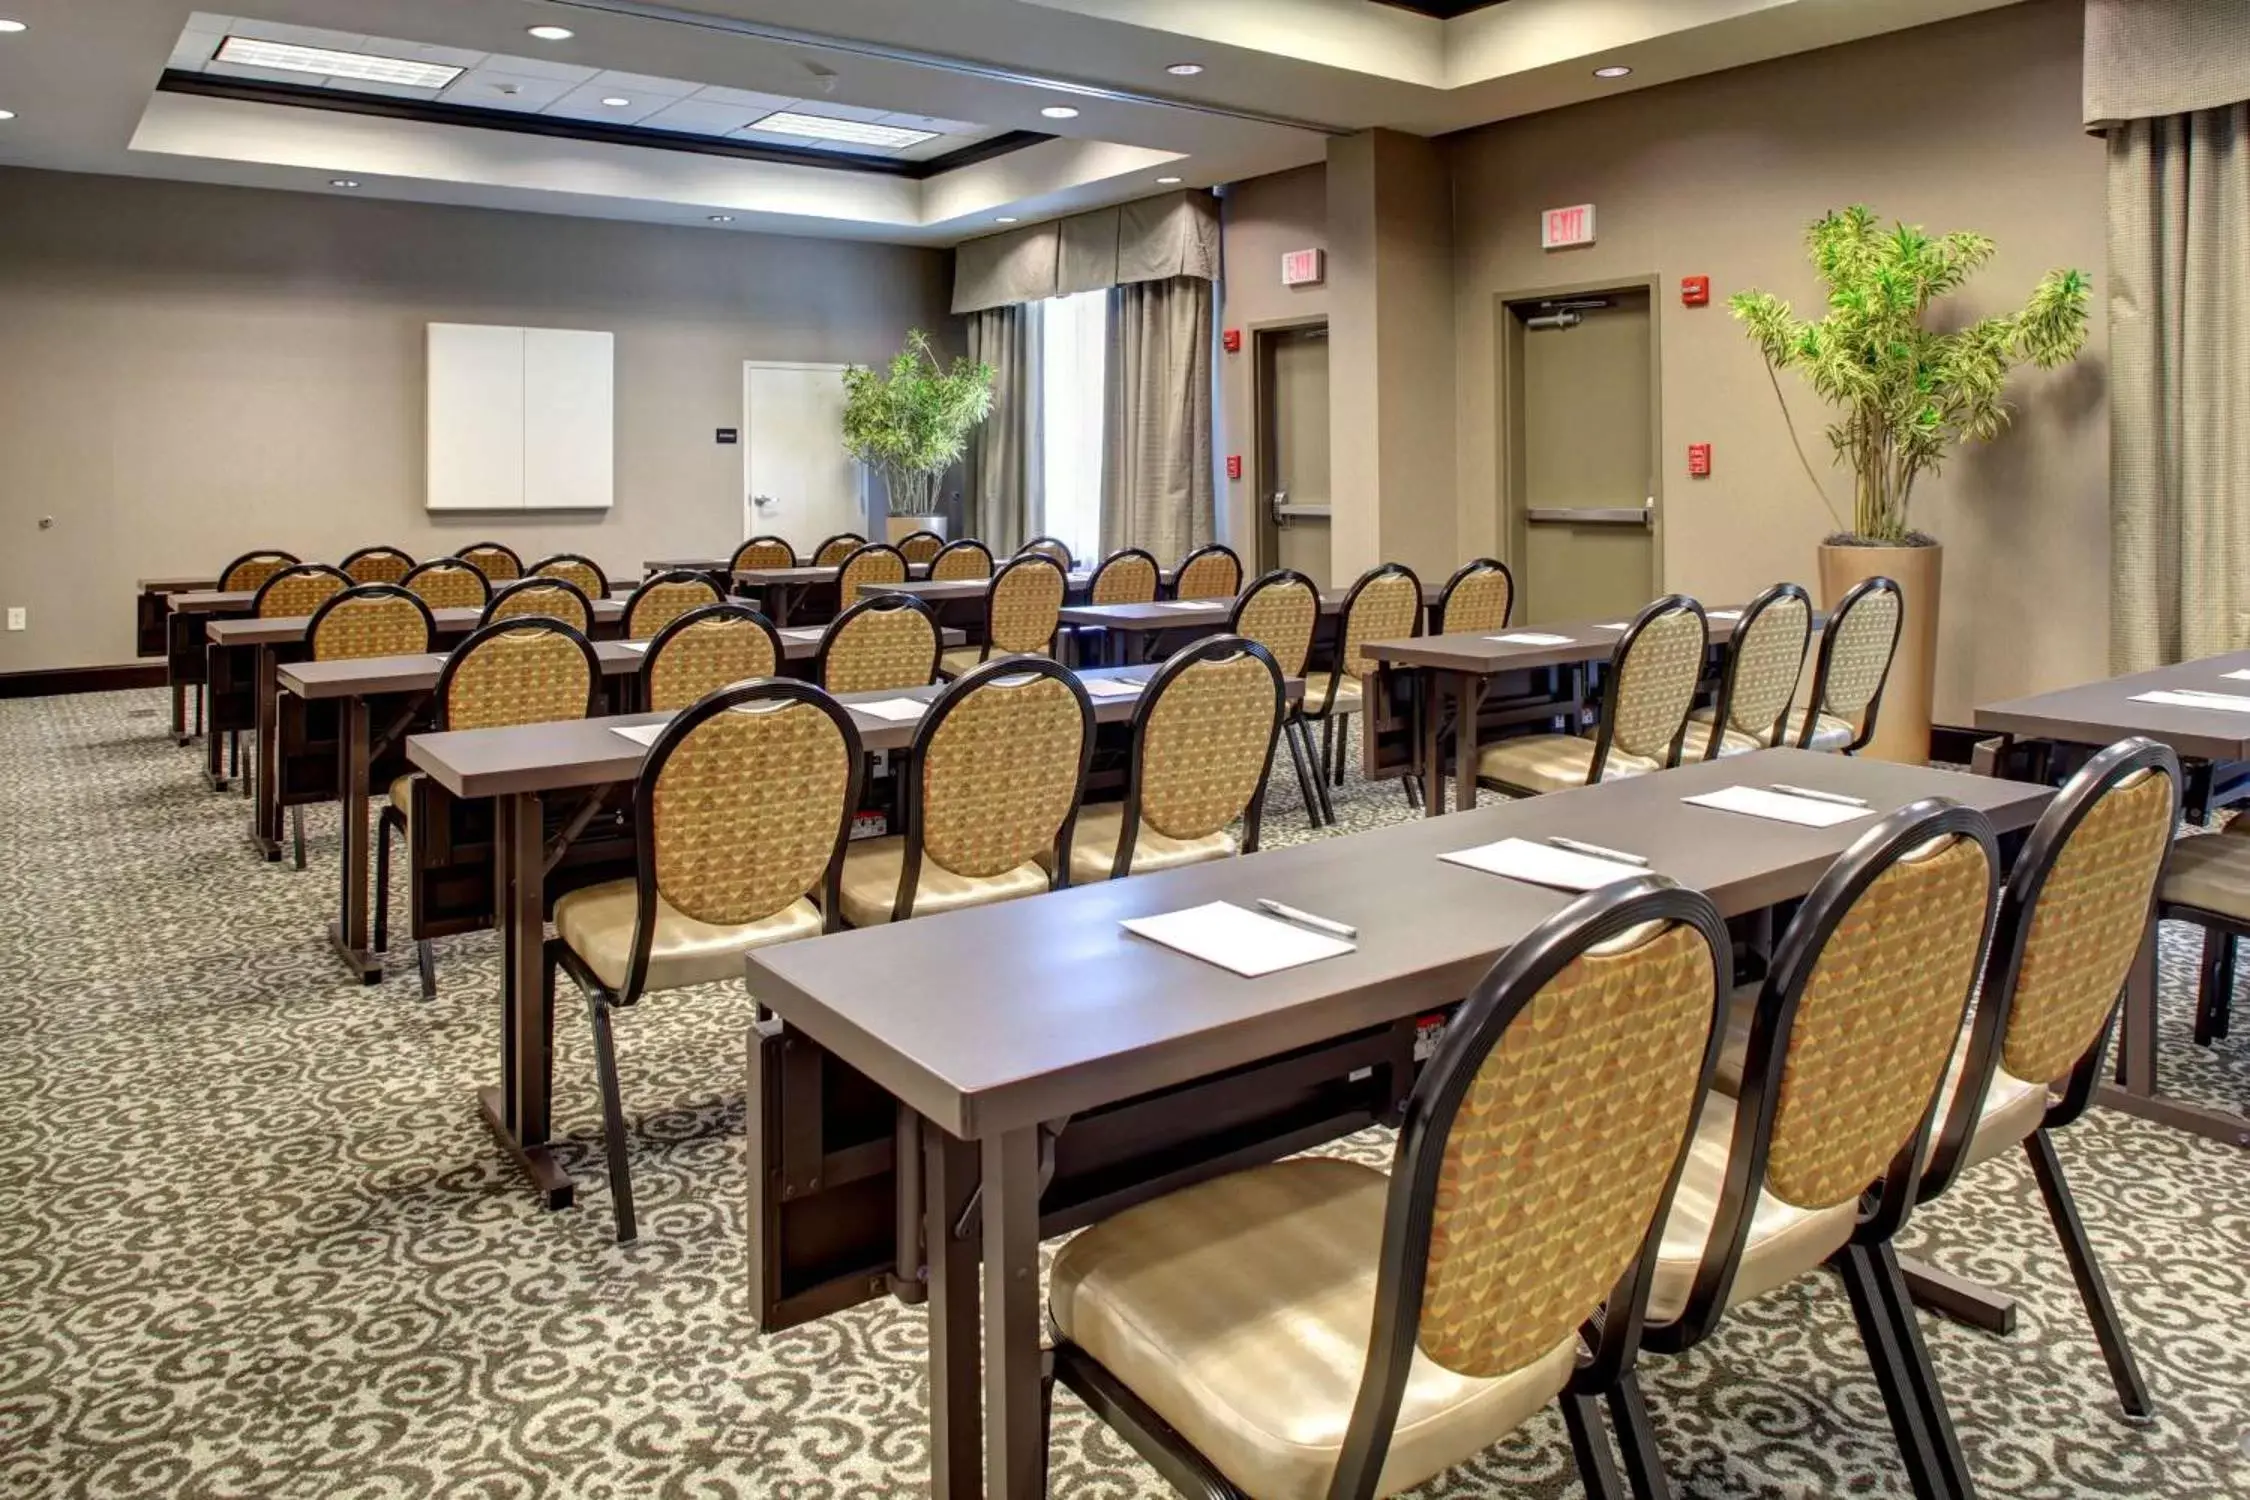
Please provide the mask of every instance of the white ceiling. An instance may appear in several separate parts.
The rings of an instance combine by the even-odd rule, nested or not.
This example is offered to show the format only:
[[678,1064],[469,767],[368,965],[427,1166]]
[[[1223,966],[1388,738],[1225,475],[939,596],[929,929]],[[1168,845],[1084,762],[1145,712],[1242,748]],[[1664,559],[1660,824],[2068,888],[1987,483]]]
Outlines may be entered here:
[[[344,177],[363,195],[722,227],[946,244],[991,231],[1000,216],[1029,220],[1157,192],[1161,175],[1204,186],[1321,160],[1330,134],[1378,126],[1434,134],[2014,2],[2010,0],[1509,0],[1445,23],[1372,0],[381,0],[259,0],[254,13],[206,14],[188,0],[0,0],[0,13],[29,27],[0,39],[1,163],[329,192]],[[228,33],[450,63],[468,70],[444,90],[380,89],[387,95],[831,152],[835,168],[155,90],[167,67],[309,85],[318,79],[212,64],[211,53]],[[746,130],[781,107],[936,131],[939,138],[892,154]],[[1056,139],[920,177],[843,169],[851,155],[926,160],[1012,130],[1052,134]],[[567,25],[576,37],[556,44],[527,37],[531,25]],[[1625,80],[1595,80],[1594,65],[1630,65]],[[1169,75],[1173,62],[1202,63],[1199,77]],[[1058,122],[1040,112],[1061,103],[1080,113]]]

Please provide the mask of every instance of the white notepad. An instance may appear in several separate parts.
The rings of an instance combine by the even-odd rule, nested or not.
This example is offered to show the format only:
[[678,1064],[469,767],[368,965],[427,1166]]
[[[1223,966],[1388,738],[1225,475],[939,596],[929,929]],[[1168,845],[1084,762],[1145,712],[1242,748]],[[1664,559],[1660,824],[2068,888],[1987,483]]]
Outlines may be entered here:
[[803,641],[819,641],[825,633],[825,627],[799,627],[781,630],[777,633],[788,639]]
[[906,699],[890,699],[849,705],[854,711],[866,713],[892,722],[908,722],[918,719],[926,713],[930,705],[921,701]]
[[2225,679],[2250,681],[2250,669],[2240,669],[2222,674]]
[[1355,944],[1226,902],[1215,902],[1179,911],[1121,921],[1121,926],[1135,934],[1245,977],[1255,977],[1354,952]]
[[617,643],[625,650],[638,653],[644,653],[648,651],[653,643],[649,641],[624,641]]
[[651,747],[669,725],[665,722],[634,726],[613,727],[612,732],[637,743],[644,747]]
[[1585,891],[1650,872],[1646,867],[1587,855],[1533,840],[1512,837],[1488,844],[1441,854],[1440,860],[1525,882],[1564,890]]
[[2133,696],[2132,701],[2170,706],[2230,712],[2250,712],[2250,696],[2219,694],[2204,695],[2186,692],[2168,691],[2153,691]]
[[1606,622],[1595,627],[1604,630],[1623,631],[1630,628],[1630,622]]
[[1219,607],[1224,601],[1212,599],[1182,599],[1178,600],[1157,601],[1157,607],[1178,610],[1208,610]]
[[1735,620],[1740,618],[1743,612],[1741,609],[1731,609],[1706,610],[1706,618],[1712,620]]
[[1136,695],[1146,686],[1143,681],[1135,679],[1105,678],[1083,678],[1083,685],[1090,696],[1098,698],[1112,698]]
[[1735,786],[1681,799],[1689,804],[1811,827],[1825,828],[1872,815],[1873,809],[1796,796],[1748,786]]
[[1573,636],[1531,632],[1514,633],[1487,636],[1486,639],[1502,643],[1532,646],[1551,646],[1569,644]]

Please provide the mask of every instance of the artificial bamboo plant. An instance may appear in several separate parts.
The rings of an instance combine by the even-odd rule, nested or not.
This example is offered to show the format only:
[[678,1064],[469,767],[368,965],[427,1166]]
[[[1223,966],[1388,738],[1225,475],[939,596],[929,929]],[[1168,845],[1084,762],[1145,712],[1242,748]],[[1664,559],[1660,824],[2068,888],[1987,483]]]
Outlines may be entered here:
[[842,434],[845,449],[855,459],[885,476],[890,514],[925,516],[935,514],[942,477],[962,456],[969,436],[991,413],[995,373],[991,365],[956,357],[950,368],[941,365],[924,330],[910,329],[904,346],[883,371],[851,365],[842,372],[847,394]]
[[1801,322],[1783,299],[1759,290],[1736,294],[1729,305],[1763,353],[1779,399],[1778,369],[1799,368],[1820,397],[1842,413],[1826,431],[1839,461],[1851,467],[1856,490],[1849,526],[1829,503],[1841,530],[1833,545],[1929,545],[1930,539],[1909,527],[1909,500],[1918,477],[1937,472],[1953,446],[1968,439],[1989,440],[2007,426],[2011,413],[2001,394],[2009,369],[2026,361],[2046,370],[2068,362],[2081,350],[2087,333],[2088,277],[2076,269],[2049,271],[2021,310],[1945,332],[1924,325],[1932,302],[1955,291],[1996,252],[1989,236],[1963,231],[1936,236],[1902,222],[1882,229],[1868,207],[1856,205],[1824,215],[1807,230],[1809,256],[1829,289],[1827,316]]

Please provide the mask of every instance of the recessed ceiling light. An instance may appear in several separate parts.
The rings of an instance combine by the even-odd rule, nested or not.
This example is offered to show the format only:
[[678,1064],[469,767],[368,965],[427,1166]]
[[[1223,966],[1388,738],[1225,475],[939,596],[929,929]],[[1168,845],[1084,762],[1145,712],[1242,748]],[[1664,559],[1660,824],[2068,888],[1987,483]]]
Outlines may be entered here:
[[937,132],[876,124],[793,111],[781,111],[769,115],[745,127],[753,131],[835,141],[848,144],[894,149],[912,146],[936,138]]
[[0,34],[10,34],[21,33],[27,30],[27,24],[18,20],[0,18]]
[[1019,222],[1018,216],[997,216],[995,222],[1001,224],[1013,224]]
[[1159,185],[1178,185],[1184,180],[1178,176],[1166,175],[1168,176],[1160,176],[1155,179]]
[[339,189],[355,189],[361,186],[359,181],[347,178],[339,178],[330,180],[330,186]]
[[1608,65],[1594,69],[1594,76],[1601,79],[1616,79],[1628,76],[1634,71],[1630,66],[1622,65]]
[[1200,64],[1187,62],[1173,64],[1168,66],[1167,72],[1175,76],[1186,77],[1197,76],[1204,72],[1204,66]]
[[618,96],[607,96],[600,101],[604,106],[615,108],[629,107],[632,101],[628,97]]
[[539,25],[528,28],[528,34],[535,39],[552,42],[568,41],[576,35],[571,29],[556,25]]
[[1043,108],[1041,112],[1045,117],[1060,120],[1076,118],[1080,112],[1074,107],[1056,105]]
[[17,118],[16,113],[10,110],[0,109],[0,122],[10,121]]
[[734,223],[734,216],[729,214],[715,214],[709,216],[709,222],[718,224]]
[[461,67],[229,35],[219,48],[214,59],[220,62],[365,82],[436,89],[449,85],[467,70]]

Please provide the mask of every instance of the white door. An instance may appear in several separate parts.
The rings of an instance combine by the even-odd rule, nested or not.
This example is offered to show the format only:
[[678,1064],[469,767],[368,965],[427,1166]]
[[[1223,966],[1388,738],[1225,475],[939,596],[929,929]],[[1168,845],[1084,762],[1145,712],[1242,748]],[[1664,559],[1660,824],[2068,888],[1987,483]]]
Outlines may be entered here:
[[778,534],[807,556],[823,539],[841,532],[865,532],[866,522],[858,469],[842,448],[841,427],[845,398],[840,365],[748,362],[745,366],[744,470],[745,474],[744,535]]

